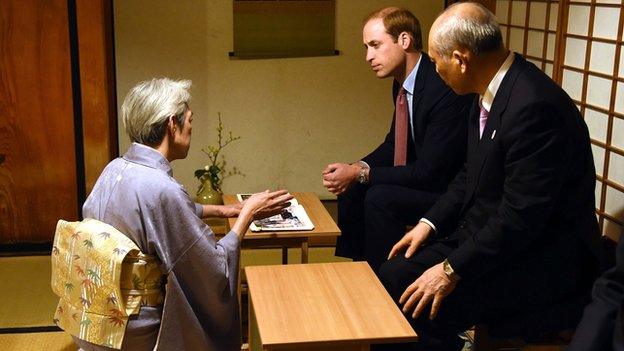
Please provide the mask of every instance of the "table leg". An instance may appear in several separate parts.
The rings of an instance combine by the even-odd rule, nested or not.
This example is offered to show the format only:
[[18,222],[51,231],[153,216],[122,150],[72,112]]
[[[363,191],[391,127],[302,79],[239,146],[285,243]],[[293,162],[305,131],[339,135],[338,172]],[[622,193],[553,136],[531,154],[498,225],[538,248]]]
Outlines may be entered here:
[[286,246],[282,246],[282,264],[284,265],[288,264],[288,247]]
[[308,241],[307,239],[302,242],[301,250],[302,248],[301,257],[301,263],[308,263]]
[[258,328],[252,301],[251,295],[248,295],[248,350],[252,351],[257,350],[261,350],[261,344],[259,336]]
[[[239,269],[238,273],[237,286],[237,292],[238,306],[239,319],[241,326],[241,330],[242,328],[242,276],[244,272],[243,268],[241,266],[241,256],[243,256],[239,254],[238,265]],[[243,338],[242,333],[241,336],[241,344],[242,342],[242,336]]]

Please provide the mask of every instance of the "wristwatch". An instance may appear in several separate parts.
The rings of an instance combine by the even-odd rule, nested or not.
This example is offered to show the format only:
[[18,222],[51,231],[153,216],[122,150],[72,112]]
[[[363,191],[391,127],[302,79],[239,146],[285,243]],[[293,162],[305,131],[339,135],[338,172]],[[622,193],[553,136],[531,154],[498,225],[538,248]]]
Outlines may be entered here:
[[359,171],[357,181],[361,184],[367,184],[368,182],[368,180],[366,176],[366,168],[362,167]]
[[362,161],[355,162],[357,163],[361,166],[360,167],[357,178],[357,182],[361,184],[368,184],[368,180],[369,182],[367,171],[371,169],[370,168],[366,162]]
[[451,266],[447,258],[443,262],[443,270],[447,277],[451,279],[455,279],[458,278],[458,277],[454,270]]

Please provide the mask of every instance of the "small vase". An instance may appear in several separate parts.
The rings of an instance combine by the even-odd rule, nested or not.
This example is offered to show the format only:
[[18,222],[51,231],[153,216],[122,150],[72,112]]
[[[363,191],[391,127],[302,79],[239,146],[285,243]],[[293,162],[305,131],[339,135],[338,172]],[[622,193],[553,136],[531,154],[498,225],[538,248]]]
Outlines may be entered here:
[[223,205],[222,195],[218,190],[214,190],[209,180],[204,180],[200,188],[197,193],[197,197],[196,201],[201,204],[214,205]]

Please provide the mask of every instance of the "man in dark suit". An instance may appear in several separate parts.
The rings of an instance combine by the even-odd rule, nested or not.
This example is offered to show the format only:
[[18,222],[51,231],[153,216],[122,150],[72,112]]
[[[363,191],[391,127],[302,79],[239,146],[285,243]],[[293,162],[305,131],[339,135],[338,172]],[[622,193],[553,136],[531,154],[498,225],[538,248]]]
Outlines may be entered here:
[[381,280],[409,318],[421,338],[416,348],[426,350],[460,350],[463,344],[456,334],[478,323],[496,323],[518,315],[542,311],[559,302],[588,294],[603,259],[595,213],[595,172],[587,128],[576,106],[566,93],[534,65],[504,47],[499,26],[491,12],[477,3],[459,3],[450,7],[435,20],[429,36],[429,54],[443,80],[458,94],[479,93],[469,117],[467,157],[466,164],[449,186],[447,191],[424,216],[427,222],[421,221],[392,248],[391,259],[382,265],[379,273]]
[[364,19],[363,37],[364,45],[367,51],[366,60],[379,78],[394,77],[393,96],[395,103],[395,117],[384,142],[360,161],[352,164],[334,163],[327,166],[323,172],[323,182],[327,189],[338,196],[338,224],[342,232],[337,243],[336,255],[368,261],[374,270],[384,261],[392,245],[403,236],[407,224],[414,225],[444,190],[463,163],[465,156],[465,142],[467,115],[471,101],[470,97],[459,97],[448,88],[437,74],[427,55],[421,52],[422,46],[421,32],[418,21],[406,8],[383,8]]
[[582,351],[586,350],[599,351],[624,351],[624,233],[621,234],[616,251],[616,264],[597,279],[594,285],[592,294],[593,298],[591,303],[586,307],[582,318],[575,331],[573,339],[567,350],[572,351]]

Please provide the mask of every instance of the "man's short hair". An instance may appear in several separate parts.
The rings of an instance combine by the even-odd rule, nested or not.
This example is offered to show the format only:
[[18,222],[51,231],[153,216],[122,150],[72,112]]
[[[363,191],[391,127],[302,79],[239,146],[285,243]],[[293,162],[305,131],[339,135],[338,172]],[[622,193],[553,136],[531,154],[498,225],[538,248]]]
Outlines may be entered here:
[[374,19],[381,18],[387,33],[393,37],[395,43],[398,41],[398,36],[403,32],[407,32],[412,36],[414,49],[418,50],[422,50],[422,35],[420,25],[418,20],[408,9],[397,7],[388,7],[373,12],[364,18],[363,23],[365,24]]
[[164,138],[169,118],[174,116],[174,122],[181,128],[184,124],[184,119],[191,96],[188,90],[193,83],[189,80],[181,80],[175,81],[168,78],[155,78],[148,81],[141,82],[129,91],[121,107],[121,116],[126,132],[132,141],[150,146],[159,145]]
[[[432,36],[433,43],[438,54],[444,58],[450,57],[453,50],[460,48],[467,49],[475,54],[486,53],[500,49],[503,44],[501,31],[494,14],[482,5],[475,2],[477,12],[477,16],[471,16],[461,13],[456,13],[451,15],[438,25]],[[457,3],[448,7],[445,12],[449,11],[453,7],[462,3]]]

